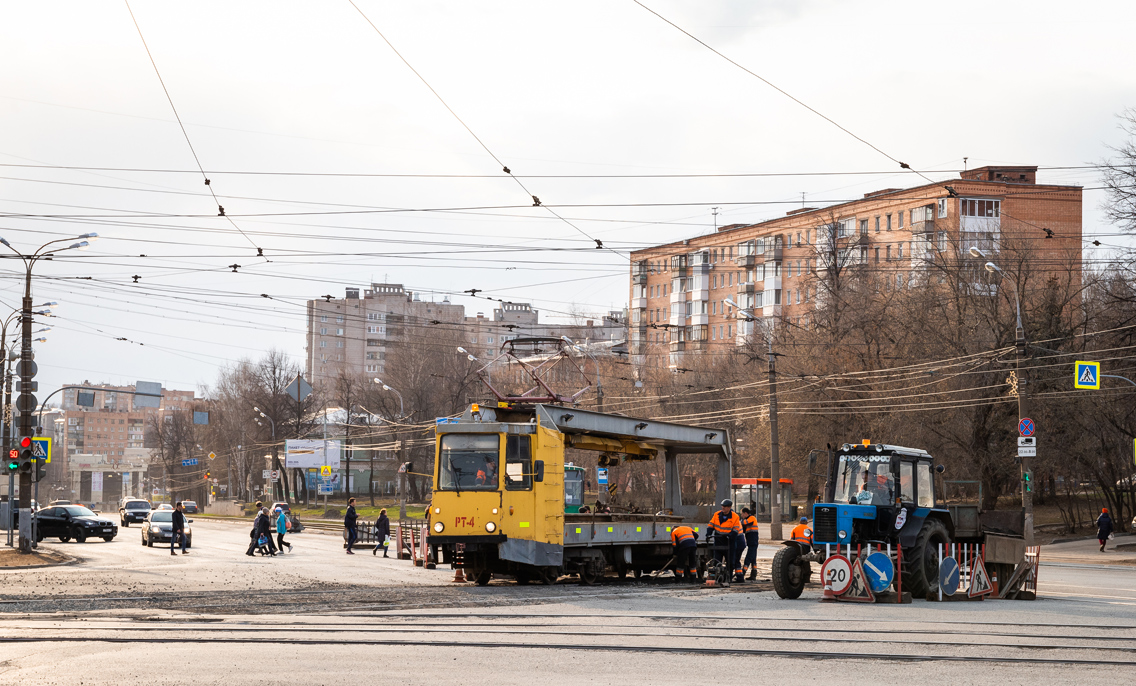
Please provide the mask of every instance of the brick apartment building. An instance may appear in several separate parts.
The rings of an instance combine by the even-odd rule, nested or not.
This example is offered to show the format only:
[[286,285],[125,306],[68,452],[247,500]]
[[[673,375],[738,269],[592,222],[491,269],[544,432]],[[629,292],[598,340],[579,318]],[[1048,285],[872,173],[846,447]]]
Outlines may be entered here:
[[817,276],[833,265],[871,265],[890,289],[911,286],[933,261],[945,259],[955,248],[963,255],[973,246],[995,254],[1004,242],[1014,237],[1035,238],[1027,243],[1045,254],[1080,254],[1082,243],[1082,192],[1079,186],[1037,184],[1037,166],[987,166],[963,172],[961,178],[904,189],[891,188],[865,194],[861,199],[824,208],[799,208],[771,221],[723,226],[716,233],[635,251],[631,263],[629,349],[636,363],[679,365],[685,353],[742,345],[756,324],[737,319],[737,311],[726,303],[726,297],[763,318],[786,318],[805,324],[818,299]]
[[[400,346],[438,346],[440,340],[455,341],[479,358],[488,361],[496,357],[503,343],[510,339],[533,336],[569,337],[578,342],[623,341],[626,335],[626,320],[622,313],[610,312],[599,321],[589,320],[580,325],[539,323],[539,312],[526,303],[502,302],[492,313],[491,318],[480,312],[473,316],[466,316],[464,306],[451,303],[447,295],[440,301],[423,299],[421,294],[407,290],[400,284],[374,283],[366,289],[347,287],[344,299],[309,300],[307,307],[306,378],[317,387],[332,388],[341,371],[352,377],[385,375],[387,354]],[[459,355],[455,345],[452,354]]]

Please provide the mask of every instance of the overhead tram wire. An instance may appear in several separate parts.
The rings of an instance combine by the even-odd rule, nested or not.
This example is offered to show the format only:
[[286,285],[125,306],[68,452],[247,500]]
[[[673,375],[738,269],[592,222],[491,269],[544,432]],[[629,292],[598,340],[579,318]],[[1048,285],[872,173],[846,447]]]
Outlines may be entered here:
[[370,18],[361,10],[354,0],[347,0],[404,64],[434,95],[438,100],[501,168],[503,172],[517,184],[525,194],[532,198],[534,206],[542,207],[548,212],[582,235],[595,242],[596,248],[606,250],[624,259],[630,260],[630,255],[625,255],[611,248],[606,247],[601,240],[594,237],[550,207],[544,205],[534,193],[530,191],[521,179],[513,175],[511,170],[459,116],[433,87],[411,64],[397,49]]
[[257,252],[257,256],[269,261],[263,254],[263,249],[256,244],[237,224],[232,218],[226,215],[222,206],[213,189],[211,181],[205,171],[169,91],[162,76],[128,0],[123,0],[126,6],[164,93],[204,181],[218,208],[219,215],[225,217],[229,223],[244,237]]

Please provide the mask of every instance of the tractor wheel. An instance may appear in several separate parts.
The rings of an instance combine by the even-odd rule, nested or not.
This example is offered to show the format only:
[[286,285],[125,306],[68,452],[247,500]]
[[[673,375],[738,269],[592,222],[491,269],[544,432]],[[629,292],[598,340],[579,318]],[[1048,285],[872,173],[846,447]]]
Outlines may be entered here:
[[491,579],[492,573],[490,569],[486,568],[484,569],[478,570],[476,575],[472,578],[478,586],[486,586]]
[[942,522],[936,519],[928,519],[924,522],[914,547],[903,551],[903,590],[911,592],[913,597],[925,597],[930,590],[938,587],[939,561],[938,556],[939,544],[942,544],[945,552],[949,544],[949,534]]
[[801,552],[800,548],[794,544],[790,546],[782,546],[775,555],[772,568],[772,578],[775,590],[779,597],[785,599],[795,599],[800,596],[805,585],[811,577],[811,563],[799,559]]

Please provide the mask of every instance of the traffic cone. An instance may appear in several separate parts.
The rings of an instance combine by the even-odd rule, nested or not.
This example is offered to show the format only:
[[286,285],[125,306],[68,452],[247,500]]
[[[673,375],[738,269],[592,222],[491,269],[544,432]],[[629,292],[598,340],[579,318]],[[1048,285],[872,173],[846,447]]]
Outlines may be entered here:
[[454,583],[465,583],[466,579],[462,567],[459,566],[455,568],[455,575],[452,581]]

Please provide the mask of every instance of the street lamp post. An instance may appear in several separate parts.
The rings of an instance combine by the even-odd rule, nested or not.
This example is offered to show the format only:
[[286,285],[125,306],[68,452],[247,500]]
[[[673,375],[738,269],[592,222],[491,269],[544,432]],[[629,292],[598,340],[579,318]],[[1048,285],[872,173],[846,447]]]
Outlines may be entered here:
[[[408,487],[409,473],[404,472],[401,467],[406,464],[406,449],[405,442],[402,438],[401,433],[396,432],[397,440],[399,445],[400,463],[400,469],[396,472],[396,476],[400,500],[400,520],[406,519],[406,491]],[[394,392],[398,398],[400,405],[399,420],[402,420],[405,416],[403,399],[400,392],[386,384],[380,378],[373,378],[374,383],[381,385],[383,390]]]
[[[31,292],[31,278],[34,265],[42,259],[51,260],[55,253],[65,250],[87,248],[90,240],[98,239],[96,233],[81,234],[75,239],[59,239],[47,242],[30,254],[24,254],[17,250],[4,238],[0,238],[0,243],[12,251],[25,265],[25,286],[21,314],[21,355],[20,376],[21,400],[17,400],[20,407],[20,436],[33,436],[32,422],[35,400],[30,391],[33,374],[32,365],[34,354],[32,348],[33,306]],[[33,544],[31,513],[31,489],[33,471],[20,470],[19,523],[19,548],[21,552],[31,553]],[[72,240],[78,240],[67,247],[47,248]],[[37,313],[45,316],[50,315],[49,309]]]
[[[253,409],[258,413],[259,417],[263,418],[270,422],[270,427],[273,444],[272,450],[273,460],[273,466],[279,469],[278,449],[276,444],[275,421],[257,407]],[[275,497],[275,486],[269,486],[273,493],[273,497]],[[288,501],[287,493],[284,493],[283,500]],[[270,485],[273,482],[269,481]]]
[[736,309],[749,320],[761,322],[763,328],[768,350],[768,391],[770,434],[770,491],[771,539],[779,541],[782,537],[782,517],[779,457],[779,441],[777,417],[777,390],[776,355],[773,350],[773,335],[771,323],[766,324],[762,318],[738,305],[730,298],[726,298],[725,302]]
[[[1020,296],[1017,286],[1010,280],[1000,268],[989,260],[984,266],[987,272],[999,275],[1003,283],[1007,283],[1013,288],[1016,312],[1015,347],[1015,376],[1017,380],[1017,392],[1019,423],[1027,416],[1026,391],[1028,381],[1025,377],[1027,373],[1022,366],[1027,350],[1027,342],[1021,317]],[[1031,458],[1027,457],[1020,457],[1023,521],[1023,537],[1026,546],[1034,545],[1034,516],[1033,512]],[[976,247],[971,247],[969,251],[972,257],[986,259],[985,252]]]

